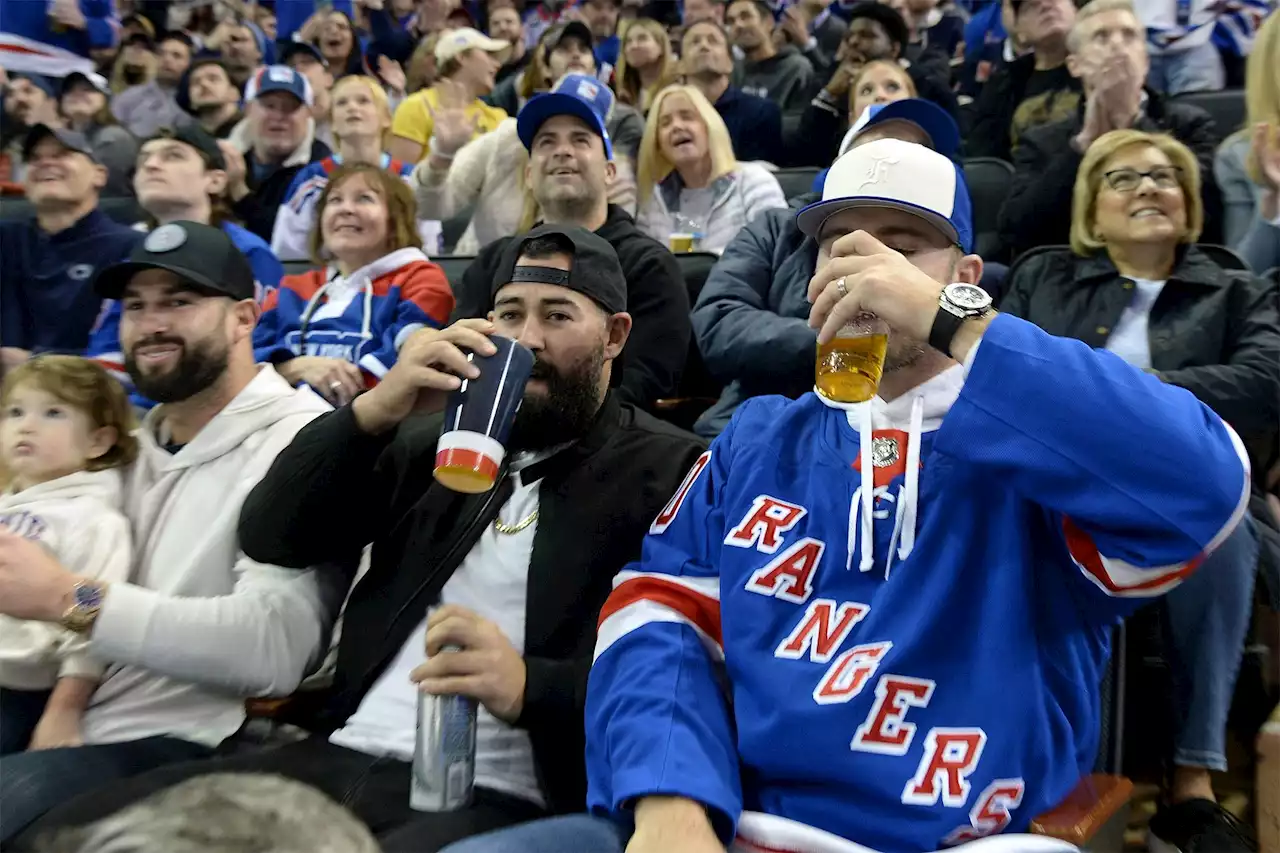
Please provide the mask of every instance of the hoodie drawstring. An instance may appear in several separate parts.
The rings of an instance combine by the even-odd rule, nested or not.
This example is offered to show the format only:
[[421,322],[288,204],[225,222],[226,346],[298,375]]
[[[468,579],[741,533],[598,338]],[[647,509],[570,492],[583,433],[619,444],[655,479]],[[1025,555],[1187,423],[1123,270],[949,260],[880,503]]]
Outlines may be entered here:
[[[899,495],[886,563],[885,580],[889,580],[890,570],[895,557],[900,560],[906,560],[913,551],[918,514],[920,446],[923,424],[924,404],[923,397],[918,396],[912,402],[906,452],[905,484]],[[861,536],[859,569],[863,572],[870,571],[874,563],[874,463],[872,457],[874,442],[871,406],[862,407],[859,434],[860,473],[861,485],[851,502],[847,550],[848,555],[846,570],[851,568],[855,539]]]
[[861,407],[861,423],[859,427],[859,444],[861,485],[855,498],[851,501],[848,540],[848,557],[846,569],[851,568],[854,541],[860,528],[861,542],[859,569],[862,573],[870,571],[874,563],[874,465],[872,460],[873,438],[873,425],[871,408],[869,404]]

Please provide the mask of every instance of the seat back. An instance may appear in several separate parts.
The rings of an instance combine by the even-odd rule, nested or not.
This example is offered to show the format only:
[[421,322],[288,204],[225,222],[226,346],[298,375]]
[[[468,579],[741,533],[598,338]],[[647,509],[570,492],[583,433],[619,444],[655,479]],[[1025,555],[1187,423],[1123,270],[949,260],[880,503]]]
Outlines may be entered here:
[[821,170],[816,168],[801,167],[779,169],[774,174],[783,192],[785,198],[791,199],[796,196],[811,192],[814,181]]
[[460,288],[463,276],[466,270],[475,259],[475,256],[443,255],[430,259],[441,267],[451,287],[456,291]]
[[998,220],[1001,207],[1012,183],[1014,171],[1010,164],[1000,159],[983,157],[963,160],[963,170],[973,209],[974,251],[981,257],[989,257],[999,249]]
[[1193,92],[1179,95],[1174,98],[1173,102],[1192,105],[1203,109],[1214,119],[1215,133],[1219,142],[1242,127],[1246,119],[1246,104],[1243,90],[1237,89]]
[[[723,386],[711,376],[704,363],[695,338],[691,337],[684,367],[674,396],[658,402],[655,412],[658,416],[682,428],[689,429],[700,414],[720,396]],[[717,254],[701,252],[679,254],[675,255],[692,305],[696,303],[712,268],[719,259]]]

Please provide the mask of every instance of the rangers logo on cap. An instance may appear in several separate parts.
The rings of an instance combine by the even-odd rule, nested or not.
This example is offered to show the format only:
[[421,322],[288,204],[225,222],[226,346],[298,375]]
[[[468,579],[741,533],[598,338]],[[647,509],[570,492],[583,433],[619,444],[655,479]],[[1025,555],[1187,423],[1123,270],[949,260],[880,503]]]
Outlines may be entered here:
[[582,80],[577,87],[577,94],[584,99],[589,100],[593,100],[599,95],[599,87],[594,83],[587,80]]
[[144,240],[144,248],[148,251],[154,253],[164,253],[172,251],[183,245],[187,240],[187,233],[182,227],[176,224],[168,224],[158,228],[150,233]]

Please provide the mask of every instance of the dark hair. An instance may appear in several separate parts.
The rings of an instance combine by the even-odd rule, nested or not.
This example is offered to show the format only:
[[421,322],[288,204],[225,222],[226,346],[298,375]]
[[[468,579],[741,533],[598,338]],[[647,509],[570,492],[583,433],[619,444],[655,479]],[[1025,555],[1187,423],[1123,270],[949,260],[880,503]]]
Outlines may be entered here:
[[766,0],[730,0],[726,5],[726,10],[736,4],[742,2],[749,2],[755,7],[761,18],[769,22],[773,22],[774,18],[773,9]]
[[517,257],[524,257],[537,260],[545,259],[561,254],[573,255],[575,250],[572,241],[566,236],[558,234],[547,234],[541,236],[528,239],[520,245]]
[[[228,192],[224,190],[220,195],[209,195],[210,205],[210,215],[208,225],[220,229],[225,223],[242,224],[232,208]],[[220,166],[213,162],[207,153],[181,139],[176,140],[195,150],[204,164],[206,172],[213,169],[225,170],[225,164]],[[177,139],[173,128],[161,128],[149,138],[141,141],[139,145],[139,153],[142,146],[155,139]],[[143,219],[149,230],[153,230],[161,224],[151,213],[145,212]],[[132,175],[129,182],[132,186]]]
[[194,40],[184,32],[177,30],[170,30],[163,33],[155,39],[155,44],[158,46],[168,41],[177,41],[182,43],[187,47],[189,52],[195,52]]
[[909,32],[908,27],[901,14],[889,6],[874,0],[865,0],[850,8],[847,19],[850,23],[859,18],[867,18],[880,24],[885,31],[890,41],[897,45],[900,57],[905,51],[909,42]]

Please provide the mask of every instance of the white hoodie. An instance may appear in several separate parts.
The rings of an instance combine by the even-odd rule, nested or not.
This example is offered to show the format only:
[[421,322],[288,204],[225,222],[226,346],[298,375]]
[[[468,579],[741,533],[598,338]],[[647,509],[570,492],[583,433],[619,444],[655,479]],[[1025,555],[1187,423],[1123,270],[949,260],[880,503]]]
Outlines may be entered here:
[[243,500],[298,430],[331,407],[310,390],[294,390],[272,367],[263,365],[252,382],[186,445],[173,455],[164,449],[163,406],[149,413],[139,433],[140,453],[126,480],[125,504],[137,544],[133,583],[111,585],[92,635],[91,652],[113,663],[84,716],[84,742],[94,744],[168,735],[216,746],[243,725],[245,697],[291,694],[310,667],[320,661],[343,592],[335,577],[312,570],[290,570],[249,560],[238,547],[237,524]]
[[[121,511],[122,485],[120,470],[112,469],[95,472],[82,471],[0,496],[0,523],[15,533],[42,544],[65,568],[79,575],[115,582],[128,580],[132,563],[129,523]],[[105,666],[86,654],[87,640],[54,624],[15,619],[0,614],[0,686],[16,690],[43,690],[51,688],[59,677],[74,676],[99,679]]]

